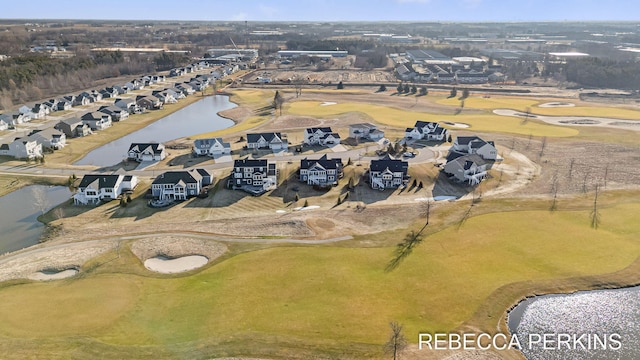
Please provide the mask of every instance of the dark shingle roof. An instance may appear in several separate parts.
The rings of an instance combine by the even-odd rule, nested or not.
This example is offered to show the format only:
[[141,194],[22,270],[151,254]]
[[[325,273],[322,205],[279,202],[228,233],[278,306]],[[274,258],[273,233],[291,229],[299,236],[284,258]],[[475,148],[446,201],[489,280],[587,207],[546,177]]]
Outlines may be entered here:
[[301,160],[300,167],[302,169],[308,169],[312,167],[316,164],[318,164],[326,169],[337,169],[342,167],[342,159],[338,158],[332,159],[328,159],[326,154],[321,157],[321,158],[316,160],[314,159],[309,159],[305,158]]
[[121,175],[115,175],[93,174],[86,174],[82,179],[79,185],[79,188],[84,188],[93,183],[97,181],[98,183],[98,189],[103,188],[113,188],[116,184]]

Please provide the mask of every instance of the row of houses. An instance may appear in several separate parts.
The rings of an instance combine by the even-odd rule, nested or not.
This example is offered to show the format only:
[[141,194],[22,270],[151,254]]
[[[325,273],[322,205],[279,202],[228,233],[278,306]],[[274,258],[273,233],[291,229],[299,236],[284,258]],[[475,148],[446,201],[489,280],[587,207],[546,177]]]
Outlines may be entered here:
[[[269,149],[273,151],[278,151],[287,150],[289,145],[286,134],[279,132],[267,132],[263,133],[249,133],[246,137],[246,149]],[[313,127],[305,129],[303,144],[308,145],[317,145],[330,147],[341,143],[341,139],[340,135],[329,127]],[[229,154],[231,153],[231,146],[229,142],[224,142],[222,138],[207,138],[194,140],[193,149],[194,154],[198,156],[215,156]],[[384,138],[384,132],[378,129],[374,124],[367,123],[349,125],[349,131],[350,137],[360,141],[365,140],[376,141]]]
[[[487,176],[488,165],[498,158],[494,142],[484,140],[476,136],[463,136],[455,139],[444,167],[443,172],[456,182],[477,185]],[[155,198],[162,199],[183,200],[200,194],[206,186],[211,185],[214,180],[213,175],[206,169],[199,168],[181,171],[168,171],[156,177],[151,186],[151,195]],[[239,189],[254,195],[260,195],[277,187],[277,172],[276,163],[265,159],[237,159],[234,163],[227,185],[230,189]],[[88,205],[115,199],[136,187],[138,179],[131,175],[112,175],[90,174],[84,176],[74,197],[74,204]],[[395,159],[387,155],[381,159],[371,160],[366,174],[370,188],[380,190],[391,189],[406,186],[410,177],[408,173],[409,165],[407,161]],[[309,185],[324,187],[336,185],[343,176],[343,163],[341,158],[329,158],[326,154],[318,159],[303,158],[300,162],[298,180]],[[133,144],[138,148],[143,148],[138,144]]]
[[395,69],[395,73],[398,79],[405,81],[412,81],[428,83],[451,84],[485,84],[489,82],[492,74],[483,70],[470,69],[446,70],[442,67],[438,65],[434,65],[417,69],[409,64],[398,64]]

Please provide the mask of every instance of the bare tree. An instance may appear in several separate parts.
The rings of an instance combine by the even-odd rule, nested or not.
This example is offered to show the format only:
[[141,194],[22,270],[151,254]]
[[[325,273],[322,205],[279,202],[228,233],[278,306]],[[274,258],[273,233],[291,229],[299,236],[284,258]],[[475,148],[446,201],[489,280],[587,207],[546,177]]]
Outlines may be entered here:
[[553,178],[551,191],[553,198],[552,203],[550,209],[550,211],[555,211],[557,208],[557,203],[558,183],[558,177],[557,170]]
[[48,199],[47,199],[45,191],[42,186],[35,186],[31,188],[32,195],[34,200],[33,201],[32,206],[43,215],[44,215],[46,211],[50,208],[50,204]]
[[598,205],[597,205],[599,190],[599,186],[597,185],[596,184],[595,189],[593,208],[591,214],[591,226],[592,228],[597,230],[600,222],[600,215],[598,211]]
[[603,185],[606,189],[607,183],[607,181],[609,169],[609,164],[607,164],[605,168],[604,179],[603,178],[604,183]]
[[391,329],[391,334],[389,339],[386,344],[385,342],[384,349],[385,354],[392,355],[394,360],[398,359],[401,352],[405,350],[407,346],[407,341],[402,332],[403,326],[397,322],[394,321],[389,324]]
[[543,156],[544,152],[547,142],[547,137],[543,137],[541,145],[540,153],[539,154],[539,158],[541,158]]
[[572,177],[572,172],[575,161],[576,160],[572,158],[570,161],[569,172],[568,176],[570,180]]
[[274,110],[279,111],[279,115],[282,115],[282,107],[285,101],[285,100],[281,94],[276,90],[273,101]]

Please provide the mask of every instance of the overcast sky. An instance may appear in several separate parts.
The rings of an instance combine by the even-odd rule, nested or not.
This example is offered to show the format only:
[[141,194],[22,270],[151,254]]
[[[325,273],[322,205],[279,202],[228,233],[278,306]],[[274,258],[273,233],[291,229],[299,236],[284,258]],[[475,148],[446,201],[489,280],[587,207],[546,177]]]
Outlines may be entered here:
[[1,0],[0,19],[103,19],[158,20],[261,21],[382,21],[386,20],[407,21],[463,21],[467,22],[508,21],[555,21],[559,20],[582,21],[605,21],[609,20],[640,21],[640,1],[636,0],[293,0],[141,0],[110,0],[106,1],[60,0],[25,0],[21,1]]

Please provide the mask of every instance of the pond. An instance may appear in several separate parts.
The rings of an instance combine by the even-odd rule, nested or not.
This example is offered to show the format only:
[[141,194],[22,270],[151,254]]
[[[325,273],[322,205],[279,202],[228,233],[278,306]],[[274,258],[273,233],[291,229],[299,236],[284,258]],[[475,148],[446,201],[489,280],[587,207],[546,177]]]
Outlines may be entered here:
[[37,244],[45,226],[37,220],[38,216],[70,198],[72,194],[68,188],[61,186],[31,185],[33,186],[27,186],[0,197],[0,227],[3,231],[0,235],[0,254],[2,253],[14,251]]
[[[612,290],[584,291],[566,295],[551,295],[539,296],[525,300],[509,313],[509,328],[512,334],[516,334],[522,343],[523,353],[528,360],[537,359],[640,359],[640,287]],[[550,333],[546,349],[542,339],[538,342],[538,336],[543,336]],[[561,344],[558,339],[569,340]]]
[[[175,139],[228,128],[234,124],[231,120],[220,117],[218,112],[238,106],[230,101],[228,96],[217,95],[207,97],[183,108],[141,129],[95,149],[74,164],[81,165],[112,166],[126,158],[130,144],[134,142],[148,143],[153,142],[164,142]],[[136,121],[134,115],[125,121]]]

